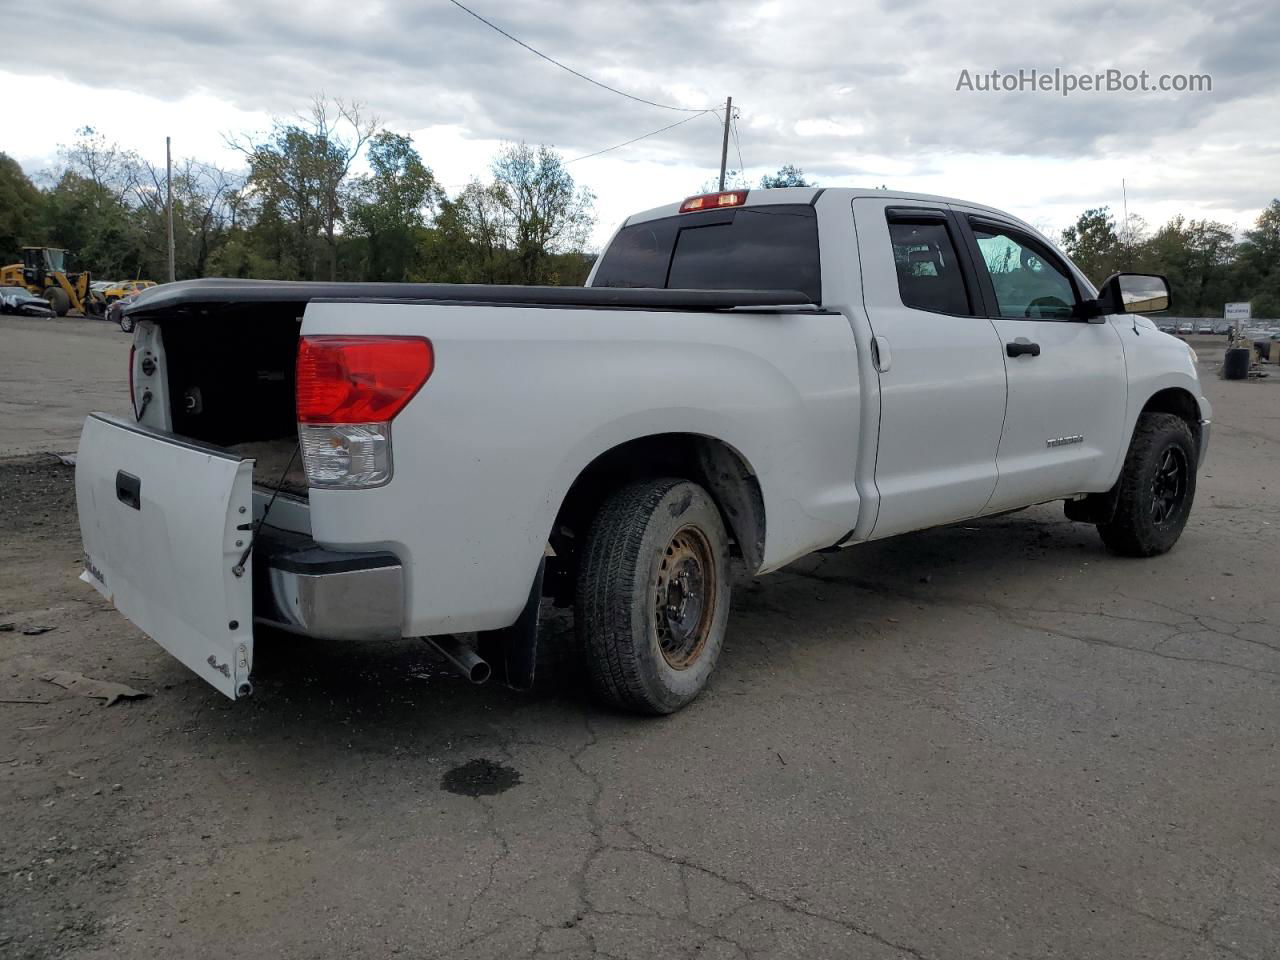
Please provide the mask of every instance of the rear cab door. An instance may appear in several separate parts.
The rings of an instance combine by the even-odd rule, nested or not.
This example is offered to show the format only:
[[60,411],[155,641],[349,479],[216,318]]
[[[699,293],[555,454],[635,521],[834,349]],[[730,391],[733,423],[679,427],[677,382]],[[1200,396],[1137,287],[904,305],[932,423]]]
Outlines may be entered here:
[[1122,450],[1127,392],[1126,368],[1121,338],[1110,322],[1090,323],[1081,316],[1080,304],[1088,295],[1066,261],[1045,242],[1024,227],[988,212],[961,212],[961,226],[976,268],[987,315],[998,334],[1008,382],[1008,405],[997,458],[999,481],[985,512],[991,513],[1104,488]]
[[965,254],[955,218],[945,204],[894,198],[854,198],[853,209],[863,280],[864,304],[874,336],[873,351],[879,384],[881,410],[874,473],[880,504],[871,537],[880,538],[980,514],[997,486],[996,458],[1005,411],[1006,385],[1001,343],[982,307],[972,266]]
[[85,421],[78,451],[76,471],[77,504],[85,554],[84,581],[91,584],[128,619],[203,679],[232,699],[249,694],[253,659],[252,572],[252,459],[243,459],[224,450],[96,412]]

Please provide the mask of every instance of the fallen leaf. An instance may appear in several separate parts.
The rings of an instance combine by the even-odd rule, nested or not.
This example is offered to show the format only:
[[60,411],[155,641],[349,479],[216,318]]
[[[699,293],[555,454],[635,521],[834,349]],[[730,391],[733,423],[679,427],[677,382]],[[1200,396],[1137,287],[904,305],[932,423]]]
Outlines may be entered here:
[[147,698],[148,694],[123,684],[87,677],[82,674],[66,671],[53,671],[41,675],[40,679],[55,684],[81,696],[106,700],[104,705],[109,706],[121,699]]

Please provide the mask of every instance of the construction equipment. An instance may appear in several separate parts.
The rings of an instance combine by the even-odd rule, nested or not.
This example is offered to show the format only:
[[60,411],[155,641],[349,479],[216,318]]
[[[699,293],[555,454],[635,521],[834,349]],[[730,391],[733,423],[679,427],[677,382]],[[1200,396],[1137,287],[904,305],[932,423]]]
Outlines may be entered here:
[[70,273],[66,271],[67,250],[58,248],[44,247],[23,247],[23,262],[0,267],[0,285],[23,287],[35,295],[45,297],[59,316],[65,316],[72,308],[87,316],[99,315],[102,311],[102,301],[90,292],[90,276],[89,272]]

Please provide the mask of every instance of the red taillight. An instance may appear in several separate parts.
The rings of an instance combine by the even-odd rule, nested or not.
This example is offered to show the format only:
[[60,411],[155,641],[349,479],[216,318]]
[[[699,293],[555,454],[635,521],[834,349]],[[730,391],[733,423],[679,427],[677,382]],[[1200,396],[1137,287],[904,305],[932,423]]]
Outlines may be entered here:
[[682,213],[709,210],[726,207],[740,206],[745,203],[748,191],[744,190],[725,191],[694,196],[686,199],[681,205],[678,212]]
[[296,401],[298,422],[331,424],[385,422],[391,420],[409,401],[429,378],[434,367],[434,353],[429,339],[417,337],[305,336],[300,339],[296,368]]

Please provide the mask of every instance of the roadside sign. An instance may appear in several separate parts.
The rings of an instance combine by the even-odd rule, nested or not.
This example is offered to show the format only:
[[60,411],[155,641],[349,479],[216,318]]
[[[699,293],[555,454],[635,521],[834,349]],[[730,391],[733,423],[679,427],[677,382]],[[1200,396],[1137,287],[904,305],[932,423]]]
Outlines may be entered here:
[[1247,321],[1251,319],[1251,306],[1249,302],[1236,302],[1224,304],[1224,319],[1234,321]]

